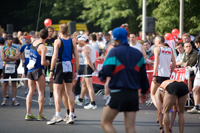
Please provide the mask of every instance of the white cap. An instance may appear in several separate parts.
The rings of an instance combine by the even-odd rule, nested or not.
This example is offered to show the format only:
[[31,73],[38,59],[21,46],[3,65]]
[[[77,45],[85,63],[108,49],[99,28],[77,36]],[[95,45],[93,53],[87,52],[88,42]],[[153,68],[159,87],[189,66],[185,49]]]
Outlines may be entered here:
[[78,37],[79,42],[81,40],[85,41],[89,40],[88,36],[86,35],[82,35],[79,39]]

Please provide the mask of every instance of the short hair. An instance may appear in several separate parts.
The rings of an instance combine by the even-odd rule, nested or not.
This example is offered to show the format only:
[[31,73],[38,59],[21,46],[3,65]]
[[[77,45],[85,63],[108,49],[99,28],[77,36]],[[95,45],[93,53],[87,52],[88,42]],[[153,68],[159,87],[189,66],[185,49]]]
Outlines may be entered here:
[[8,34],[8,32],[6,31],[2,32],[5,34]]
[[54,32],[54,27],[53,26],[49,26],[45,29],[49,30],[47,29],[52,29]]
[[200,43],[200,35],[198,35],[197,37],[196,35],[194,42],[196,43]]
[[23,36],[29,35],[27,34],[29,33],[25,31],[23,34]]
[[131,36],[129,35],[134,34],[136,37],[136,33],[134,32],[132,32],[128,35]]
[[46,28],[42,28],[44,29],[41,29],[39,34],[41,39],[46,39],[48,36],[48,30]]
[[18,44],[20,43],[18,38],[14,38],[13,41],[13,43]]
[[68,28],[67,24],[61,24],[60,27],[60,29],[59,29],[62,34],[67,34],[68,30]]
[[148,40],[146,40],[142,43],[145,44],[143,43],[148,43],[150,46],[151,44],[152,43]]
[[96,41],[97,39],[97,38],[95,34],[91,34],[91,36],[92,40]]
[[107,32],[103,34],[105,35],[103,36],[109,36],[110,38],[110,34]]
[[13,32],[13,36],[17,36],[17,32]]
[[178,42],[176,46],[180,46],[180,44],[183,48],[184,47],[184,43],[183,42],[179,42],[179,44]]
[[156,37],[163,45],[165,41],[165,38],[163,36],[159,35],[157,35]]
[[184,46],[187,44],[193,45],[189,42],[185,42],[187,43],[184,43]]
[[181,36],[184,37],[182,36],[186,36],[190,37],[190,34],[189,33],[185,33]]

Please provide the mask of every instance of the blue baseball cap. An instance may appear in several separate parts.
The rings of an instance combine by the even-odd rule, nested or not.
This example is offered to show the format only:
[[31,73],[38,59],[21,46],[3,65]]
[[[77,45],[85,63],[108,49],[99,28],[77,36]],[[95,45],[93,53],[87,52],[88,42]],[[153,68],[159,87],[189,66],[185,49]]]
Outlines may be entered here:
[[0,37],[0,44],[5,44],[5,39],[2,37]]
[[115,28],[112,32],[113,38],[113,40],[121,40],[123,44],[124,43],[128,43],[127,38],[127,32],[124,28],[118,27],[119,28]]

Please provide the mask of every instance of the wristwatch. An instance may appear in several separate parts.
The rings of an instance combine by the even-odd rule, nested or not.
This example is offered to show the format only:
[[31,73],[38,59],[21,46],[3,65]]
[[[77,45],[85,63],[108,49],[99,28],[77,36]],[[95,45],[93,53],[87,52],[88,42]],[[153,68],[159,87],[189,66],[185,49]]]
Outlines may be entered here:
[[54,72],[54,70],[49,70],[50,72]]

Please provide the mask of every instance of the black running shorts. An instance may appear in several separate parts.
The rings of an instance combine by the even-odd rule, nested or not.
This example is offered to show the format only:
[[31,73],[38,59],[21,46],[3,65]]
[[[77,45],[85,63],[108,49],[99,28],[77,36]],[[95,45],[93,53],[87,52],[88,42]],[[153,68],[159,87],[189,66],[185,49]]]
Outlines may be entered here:
[[[45,74],[46,76],[47,70],[48,68],[48,72],[50,70],[51,64],[51,58],[53,57],[46,57],[46,60],[49,60],[50,64],[49,66],[44,66]],[[51,72],[49,72],[49,73],[50,73]]]
[[[94,72],[90,66],[88,65],[84,65],[84,75],[92,75],[93,71]],[[86,78],[91,78],[93,76],[83,76]]]
[[[11,78],[17,78],[17,67],[15,65],[15,73],[5,73],[5,65],[3,68],[3,79],[9,79],[9,76],[11,76]],[[7,82],[9,81],[5,81],[3,82]],[[17,81],[13,81],[11,82],[15,82]],[[2,69],[1,68],[1,70],[2,70]]]
[[111,99],[108,105],[110,106],[110,108],[118,110],[120,112],[131,112],[138,111],[139,109],[139,100],[138,91],[137,89],[133,90],[134,89],[125,90],[125,89],[118,92],[115,92],[111,93]]
[[45,73],[44,69],[43,69],[40,68],[36,69],[32,72],[28,73],[27,78],[28,76],[28,79],[32,80],[36,80],[42,76],[43,74],[45,77]]
[[72,72],[70,72],[64,73],[63,70],[62,63],[57,63],[55,68],[54,81],[55,84],[62,84],[64,80],[65,83],[72,83],[72,77],[73,79],[72,74]]
[[169,77],[164,77],[156,76],[156,82],[160,84],[164,81],[170,79]]
[[26,77],[28,73],[28,69],[26,65],[24,65],[24,74]]
[[170,94],[175,95],[179,98],[189,93],[188,86],[183,82],[177,82],[175,81],[171,83],[166,87],[167,92]]

